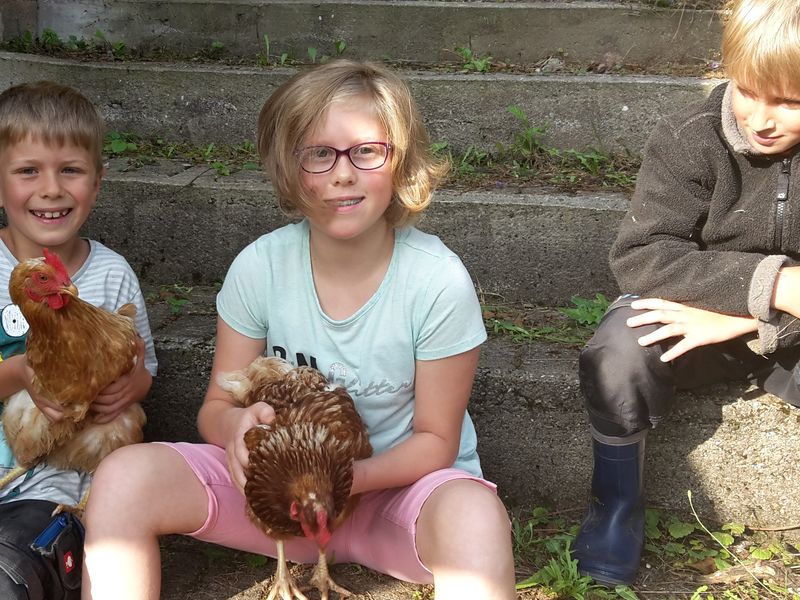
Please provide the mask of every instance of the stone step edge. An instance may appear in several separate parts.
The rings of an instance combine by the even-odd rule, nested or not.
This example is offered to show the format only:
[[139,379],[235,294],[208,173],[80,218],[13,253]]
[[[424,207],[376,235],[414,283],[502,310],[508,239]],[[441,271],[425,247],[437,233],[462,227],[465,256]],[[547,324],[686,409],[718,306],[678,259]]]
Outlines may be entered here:
[[[715,79],[616,75],[529,75],[438,73],[403,71],[415,97],[433,142],[446,141],[454,153],[465,152],[469,147],[492,152],[498,143],[510,146],[526,126],[508,110],[513,105],[526,115],[530,126],[543,129],[540,142],[546,146],[567,149],[596,149],[607,154],[639,154],[656,119],[704,98],[719,81]],[[254,139],[256,119],[266,98],[297,70],[291,69],[220,68],[215,66],[137,63],[97,63],[0,52],[0,89],[19,82],[48,79],[77,86],[98,106],[110,129],[171,140],[189,140],[200,145],[212,143],[236,145]]]
[[70,35],[91,40],[100,29],[108,41],[143,48],[165,47],[208,52],[213,42],[222,43],[226,53],[252,56],[264,51],[263,34],[270,35],[271,53],[276,59],[284,51],[303,58],[308,47],[315,47],[322,54],[336,55],[335,42],[346,41],[345,55],[374,58],[387,55],[397,59],[413,60],[425,56],[434,61],[458,59],[454,48],[468,45],[477,56],[491,56],[507,62],[533,61],[561,55],[572,60],[602,62],[610,54],[637,64],[688,62],[696,64],[709,59],[718,46],[720,19],[717,11],[688,9],[680,10],[607,2],[458,2],[316,1],[312,0],[272,2],[266,6],[248,1],[143,3],[118,1],[110,5],[99,0],[84,0],[79,8],[63,2],[40,2],[38,13],[18,0],[0,11],[0,22],[5,12],[5,37],[11,38],[27,29],[40,33],[47,27],[66,40]]

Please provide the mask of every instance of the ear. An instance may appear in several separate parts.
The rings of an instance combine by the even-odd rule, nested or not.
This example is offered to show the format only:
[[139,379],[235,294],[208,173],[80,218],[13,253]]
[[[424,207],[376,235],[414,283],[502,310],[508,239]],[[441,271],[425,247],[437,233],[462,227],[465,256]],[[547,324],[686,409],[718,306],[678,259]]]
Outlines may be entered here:
[[103,164],[98,171],[95,178],[94,187],[95,195],[99,194],[102,178],[107,174],[107,168],[106,164]]

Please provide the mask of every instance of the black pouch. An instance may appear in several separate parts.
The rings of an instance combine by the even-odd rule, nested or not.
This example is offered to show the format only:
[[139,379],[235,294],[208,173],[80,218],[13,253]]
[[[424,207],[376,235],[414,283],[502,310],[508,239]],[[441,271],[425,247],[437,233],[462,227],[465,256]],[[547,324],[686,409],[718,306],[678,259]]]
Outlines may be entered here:
[[84,528],[79,519],[70,513],[60,513],[52,519],[45,529],[30,543],[30,548],[33,552],[42,556],[49,567],[54,570],[53,583],[60,582],[62,590],[62,595],[56,589],[53,597],[65,600],[79,600],[80,592],[82,572]]

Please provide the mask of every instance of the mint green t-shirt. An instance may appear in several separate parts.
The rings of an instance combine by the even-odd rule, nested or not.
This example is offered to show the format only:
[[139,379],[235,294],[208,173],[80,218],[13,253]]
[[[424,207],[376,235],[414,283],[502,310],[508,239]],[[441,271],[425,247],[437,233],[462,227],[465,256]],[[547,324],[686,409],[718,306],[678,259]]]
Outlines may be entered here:
[[[376,455],[410,437],[413,428],[415,361],[441,359],[478,347],[487,337],[475,289],[462,261],[437,238],[409,226],[396,231],[394,251],[386,274],[376,293],[354,314],[343,320],[332,320],[321,309],[313,282],[309,250],[309,228],[306,220],[268,233],[247,246],[232,263],[216,302],[219,316],[237,332],[255,339],[266,339],[266,355],[283,357],[296,366],[305,365],[317,368],[333,383],[346,387],[366,424]],[[465,411],[458,458],[453,466],[480,477],[481,473],[475,430],[469,415]]]

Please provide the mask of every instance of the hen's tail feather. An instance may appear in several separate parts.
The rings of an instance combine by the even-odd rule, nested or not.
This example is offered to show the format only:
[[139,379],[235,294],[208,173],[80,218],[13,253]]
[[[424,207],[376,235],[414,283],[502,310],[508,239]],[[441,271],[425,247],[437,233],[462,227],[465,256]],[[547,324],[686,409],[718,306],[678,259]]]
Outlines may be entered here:
[[118,314],[129,318],[134,321],[137,313],[137,309],[135,305],[131,303],[126,303],[120,307],[117,311]]

